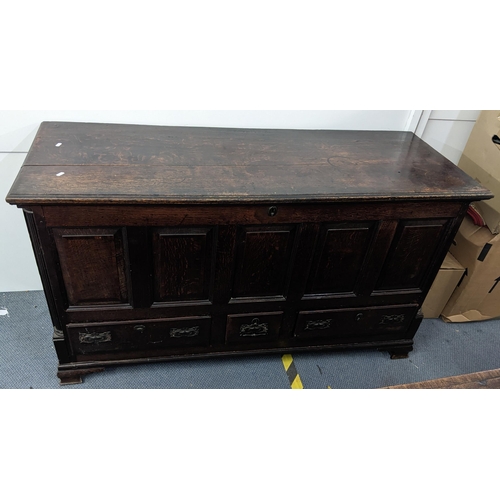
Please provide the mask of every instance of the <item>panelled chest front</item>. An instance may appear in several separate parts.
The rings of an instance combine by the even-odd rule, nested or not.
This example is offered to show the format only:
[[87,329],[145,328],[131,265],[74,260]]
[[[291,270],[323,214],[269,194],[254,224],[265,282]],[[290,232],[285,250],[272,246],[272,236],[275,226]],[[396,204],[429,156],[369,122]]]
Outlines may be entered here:
[[44,122],[6,201],[23,207],[54,326],[54,341],[59,359],[58,375],[63,383],[79,382],[82,375],[114,364],[243,353],[286,352],[295,350],[372,347],[388,350],[394,357],[408,355],[421,318],[421,305],[471,201],[491,197],[490,193],[411,133],[374,132],[220,129]]

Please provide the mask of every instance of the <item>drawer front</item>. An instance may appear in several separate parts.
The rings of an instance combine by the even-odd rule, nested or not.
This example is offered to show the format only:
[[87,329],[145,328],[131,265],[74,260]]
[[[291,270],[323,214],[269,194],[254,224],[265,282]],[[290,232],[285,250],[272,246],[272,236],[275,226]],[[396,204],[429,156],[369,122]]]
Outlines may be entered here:
[[243,314],[228,315],[227,319],[226,334],[226,342],[234,344],[247,344],[252,343],[256,344],[264,341],[276,339],[279,335],[283,317],[283,312],[267,312],[265,313]]
[[70,324],[67,328],[72,349],[75,354],[84,354],[114,351],[127,351],[139,349],[164,349],[197,346],[205,346],[209,344],[210,325],[211,317],[176,318],[165,320],[155,320],[109,323]]
[[316,311],[304,311],[299,313],[294,333],[295,337],[305,338],[344,337],[363,334],[372,335],[395,332],[404,332],[409,326],[416,314],[418,307],[414,305],[398,306]]

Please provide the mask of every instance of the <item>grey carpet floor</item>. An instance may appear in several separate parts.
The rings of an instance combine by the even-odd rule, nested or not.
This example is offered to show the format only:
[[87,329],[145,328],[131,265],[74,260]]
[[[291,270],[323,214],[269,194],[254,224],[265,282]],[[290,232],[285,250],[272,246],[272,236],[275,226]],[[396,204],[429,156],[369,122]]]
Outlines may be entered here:
[[[279,355],[271,355],[179,361],[107,368],[104,372],[85,376],[83,384],[60,387],[56,375],[57,359],[52,343],[52,327],[43,291],[0,293],[0,388],[57,388],[63,390],[86,389],[172,389],[177,388],[218,389],[286,389],[290,386]],[[390,360],[388,353],[370,350],[312,353],[296,353],[292,356],[305,389],[370,389],[500,368],[500,319],[482,322],[448,324],[438,319],[424,320],[415,338],[414,349],[407,360]]]

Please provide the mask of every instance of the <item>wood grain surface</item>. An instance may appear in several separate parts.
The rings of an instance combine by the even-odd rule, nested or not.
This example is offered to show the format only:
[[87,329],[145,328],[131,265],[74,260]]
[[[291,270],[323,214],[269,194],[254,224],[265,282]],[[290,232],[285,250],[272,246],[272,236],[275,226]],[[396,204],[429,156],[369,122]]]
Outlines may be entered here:
[[26,160],[7,198],[7,202],[17,204],[38,203],[197,203],[279,201],[302,201],[357,200],[445,198],[474,200],[489,198],[492,194],[413,134],[408,132],[232,129],[50,122],[43,122],[40,127]]
[[449,377],[414,383],[385,387],[385,389],[500,389],[500,369],[494,369],[496,370],[491,370],[456,376]]

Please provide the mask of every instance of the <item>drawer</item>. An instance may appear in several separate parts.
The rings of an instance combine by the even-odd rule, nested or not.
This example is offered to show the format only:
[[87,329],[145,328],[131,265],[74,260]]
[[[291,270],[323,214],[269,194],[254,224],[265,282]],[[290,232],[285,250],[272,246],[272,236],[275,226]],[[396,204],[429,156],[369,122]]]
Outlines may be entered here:
[[209,339],[211,318],[207,316],[202,317],[193,317],[153,320],[104,323],[68,324],[67,329],[69,338],[74,354],[81,354],[114,351],[126,351],[140,349],[164,349],[197,346],[205,346],[209,344]]
[[294,337],[307,338],[336,337],[348,337],[354,334],[366,334],[373,335],[396,332],[404,332],[409,326],[416,314],[419,306],[409,305],[407,306],[390,306],[363,308],[314,311],[303,311],[299,313],[294,333]]
[[226,343],[233,343],[244,344],[251,343],[258,343],[264,341],[275,339],[279,336],[283,317],[283,312],[264,312],[266,313],[240,314],[228,315],[226,329]]

